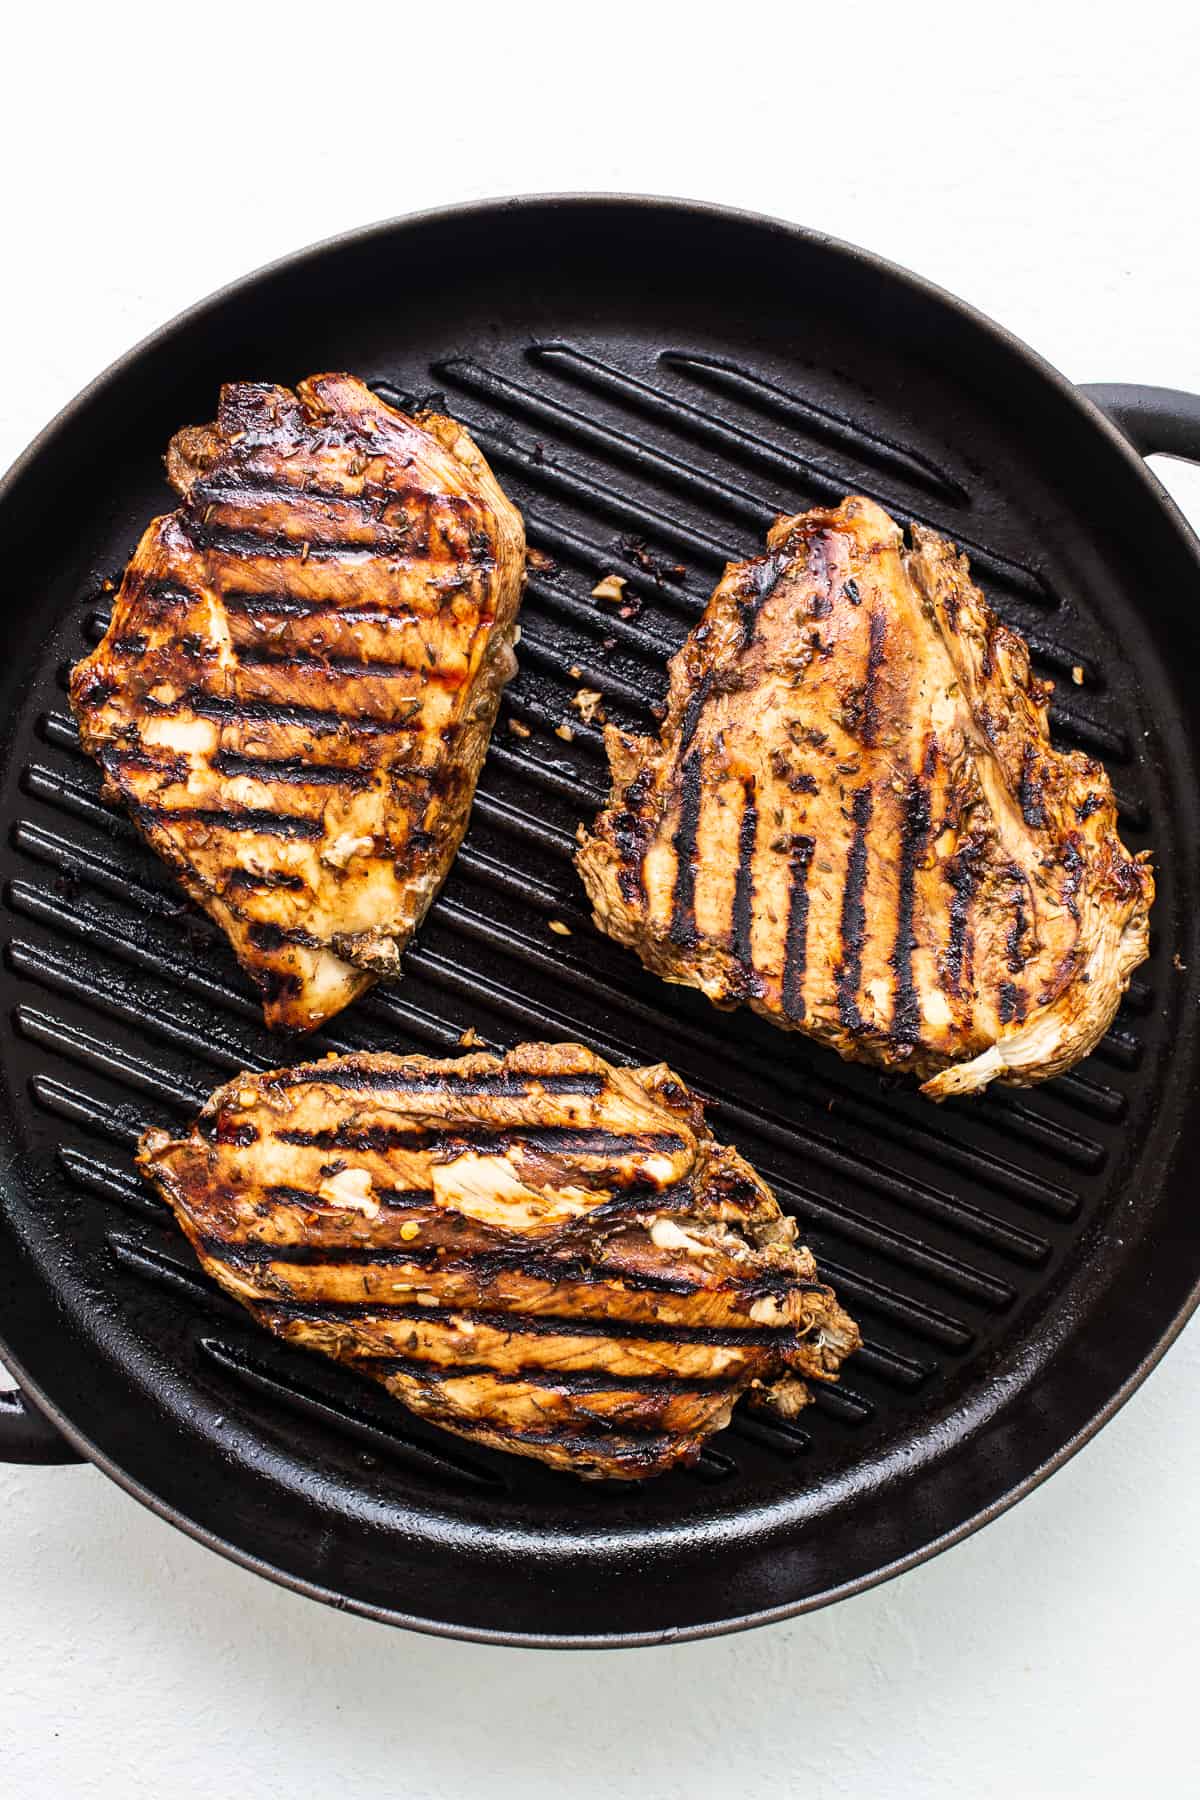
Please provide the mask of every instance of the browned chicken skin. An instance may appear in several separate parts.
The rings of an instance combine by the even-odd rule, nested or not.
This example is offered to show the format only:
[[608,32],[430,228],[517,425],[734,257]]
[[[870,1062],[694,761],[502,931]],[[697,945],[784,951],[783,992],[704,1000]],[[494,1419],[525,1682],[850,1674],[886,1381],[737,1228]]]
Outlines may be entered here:
[[104,642],[72,672],[71,696],[85,746],[104,766],[108,793],[125,801],[136,824],[194,898],[226,931],[240,962],[261,989],[268,1024],[307,1030],[336,1013],[377,977],[398,973],[400,954],[436,894],[462,837],[503,685],[516,668],[512,648],[524,570],[524,526],[465,430],[444,416],[405,417],[355,379],[336,373],[303,380],[296,390],[240,382],[223,388],[216,424],[179,432],[168,449],[168,472],[183,505],[151,523],[126,570]]
[[744,1392],[790,1415],[807,1402],[807,1381],[830,1381],[860,1340],[766,1185],[735,1151],[712,1140],[698,1104],[668,1068],[614,1069],[578,1044],[526,1045],[501,1058],[479,1052],[453,1061],[364,1053],[234,1080],[213,1095],[186,1138],[147,1132],[138,1161],[169,1202],[206,1270],[280,1338],[322,1351],[377,1380],[414,1410],[457,1434],[590,1477],[640,1479],[692,1461]]
[[934,1099],[1001,1081],[1028,1085],[1064,1071],[1088,1053],[1110,1023],[1131,972],[1147,955],[1151,870],[1119,842],[1111,784],[1099,763],[1050,748],[1046,710],[1049,686],[1032,676],[1024,640],[996,620],[954,547],[918,526],[908,550],[897,525],[870,500],[856,498],[775,523],[764,558],[728,567],[701,622],[672,662],[668,713],[658,742],[607,731],[614,792],[576,859],[599,926],[668,980],[697,986],[720,1006],[745,1002],[779,1026],[806,1032],[849,1058],[914,1071]]

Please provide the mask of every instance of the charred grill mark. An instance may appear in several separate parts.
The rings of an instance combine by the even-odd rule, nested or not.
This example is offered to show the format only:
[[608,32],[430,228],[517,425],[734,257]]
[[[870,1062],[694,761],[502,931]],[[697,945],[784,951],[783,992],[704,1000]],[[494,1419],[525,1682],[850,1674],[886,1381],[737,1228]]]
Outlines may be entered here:
[[482,1096],[531,1098],[543,1093],[582,1099],[595,1097],[604,1091],[605,1078],[598,1074],[549,1074],[538,1076],[522,1076],[506,1073],[465,1075],[451,1070],[433,1077],[402,1072],[376,1072],[360,1068],[332,1065],[327,1069],[319,1068],[289,1070],[270,1082],[271,1087],[328,1086],[362,1092],[428,1094],[450,1093],[456,1096]]
[[731,914],[730,949],[740,971],[742,991],[747,994],[761,994],[762,984],[754,968],[752,949],[752,934],[754,903],[754,881],[753,862],[757,840],[758,818],[755,783],[752,777],[744,780],[744,802],[739,834],[739,856]]
[[1079,822],[1084,822],[1103,806],[1104,802],[1103,798],[1099,793],[1091,792],[1085,798],[1076,808],[1076,817]]
[[947,948],[941,964],[946,983],[955,995],[959,995],[969,953],[968,934],[969,913],[980,879],[984,845],[978,839],[968,838],[954,856],[948,859],[945,869],[945,878],[952,890]]
[[1018,796],[1024,822],[1032,829],[1043,829],[1046,824],[1046,819],[1041,771],[1036,750],[1031,744],[1026,744],[1023,751]]
[[130,802],[130,809],[144,829],[160,828],[173,823],[195,824],[214,829],[296,839],[315,839],[323,836],[324,826],[321,820],[257,809],[165,808]]
[[914,930],[914,896],[916,869],[928,841],[931,823],[930,792],[922,778],[913,776],[908,785],[901,831],[897,905],[897,934],[890,962],[895,978],[894,1003],[890,1035],[897,1044],[913,1045],[919,1040],[921,1023],[921,1009],[913,978],[912,957],[917,942]]
[[110,640],[108,646],[110,653],[119,656],[138,657],[144,654],[148,646],[148,639],[144,633],[136,632]]
[[714,675],[710,670],[703,677],[689,698],[681,720],[679,744],[679,753],[683,754],[690,748],[704,708],[712,694],[714,683]]
[[213,1142],[223,1145],[246,1148],[258,1141],[257,1127],[251,1122],[238,1123],[226,1117],[216,1121],[208,1134]]
[[807,934],[809,903],[808,888],[808,872],[815,849],[815,840],[808,836],[797,836],[793,841],[789,859],[790,880],[782,986],[782,1006],[787,1017],[797,1023],[805,1017],[804,989],[807,960]]
[[[420,487],[395,488],[362,480],[354,491],[315,480],[308,466],[300,483],[282,479],[278,466],[258,467],[244,460],[212,472],[194,485],[185,508],[200,517],[211,506],[305,509],[309,506],[343,509],[368,526],[383,524],[405,532],[410,525],[405,510],[411,504],[424,511],[435,508],[449,516],[459,515],[470,521],[474,513],[474,503],[469,497],[442,492],[434,496]],[[393,508],[400,508],[406,516],[390,521],[384,516]]]
[[291,562],[360,559],[364,562],[405,556],[411,547],[407,530],[377,527],[369,538],[357,539],[314,535],[310,539],[286,530],[282,524],[271,527],[264,521],[261,527],[226,528],[215,522],[206,523],[202,515],[188,520],[188,534],[196,548],[212,552],[235,561],[258,557]]
[[285,928],[270,922],[256,921],[249,924],[246,929],[247,940],[256,949],[268,954],[292,946],[297,946],[314,950],[320,950],[326,947],[321,939],[298,927]]
[[1022,990],[1013,983],[1005,982],[1000,984],[998,991],[998,1015],[1000,1023],[1004,1024],[1013,1022],[1022,1023],[1026,1016],[1026,999]]
[[100,753],[101,763],[107,773],[114,776],[123,771],[136,771],[160,775],[170,784],[187,782],[190,771],[187,757],[169,752],[157,757],[143,749],[127,748],[117,745],[105,747]]
[[261,872],[242,868],[233,868],[225,872],[223,879],[224,890],[267,891],[278,889],[296,892],[303,892],[307,885],[300,876],[282,871]]
[[327,617],[334,623],[377,625],[388,628],[424,623],[420,615],[409,609],[392,609],[385,606],[350,606],[330,598],[311,598],[280,592],[252,592],[235,590],[223,592],[221,599],[226,611],[236,617],[296,619]]
[[[598,1419],[596,1433],[588,1434],[549,1422],[537,1428],[520,1428],[489,1419],[483,1427],[489,1437],[505,1442],[544,1446],[550,1445],[580,1462],[597,1459],[628,1467],[653,1469],[661,1457],[678,1448],[678,1436],[653,1427],[647,1428],[623,1420],[606,1430]],[[436,1421],[436,1411],[429,1415]]]
[[420,699],[403,702],[406,710],[402,718],[384,719],[332,709],[321,709],[296,706],[289,703],[260,700],[239,700],[194,689],[185,696],[185,705],[198,716],[214,719],[222,723],[248,725],[257,723],[293,726],[317,733],[339,731],[377,735],[403,731],[410,732],[420,730]]
[[878,712],[877,683],[884,664],[887,626],[886,615],[877,609],[870,614],[868,652],[862,702],[862,738],[865,745],[872,748],[876,743],[878,728]]
[[651,827],[643,812],[653,786],[653,773],[649,767],[644,767],[625,790],[623,808],[613,816],[610,827],[613,840],[620,857],[618,880],[623,897],[630,903],[645,902],[647,898],[643,865]]
[[240,664],[247,668],[276,668],[332,678],[377,679],[404,679],[423,684],[435,680],[439,686],[459,687],[465,678],[464,673],[440,668],[416,668],[406,664],[336,655],[316,655],[306,651],[257,645],[240,645],[237,652]]
[[676,865],[670,933],[671,941],[680,947],[693,948],[697,941],[695,914],[696,859],[701,801],[701,753],[693,750],[683,763],[680,787],[680,816],[674,839]]
[[738,604],[742,625],[742,650],[747,649],[752,642],[761,610],[771,596],[787,566],[789,558],[776,554],[746,564],[742,590],[738,597]]
[[196,602],[196,595],[178,582],[164,580],[147,583],[139,597],[139,604],[147,605],[156,613],[169,614],[178,610],[190,608]]
[[842,592],[852,605],[858,607],[861,603],[861,594],[855,579],[850,577],[843,585]]
[[[823,1285],[783,1275],[773,1285],[767,1276],[727,1277],[715,1291],[685,1276],[637,1269],[618,1256],[585,1261],[556,1253],[551,1259],[534,1249],[497,1247],[473,1251],[455,1251],[448,1263],[445,1242],[426,1245],[415,1242],[389,1247],[323,1247],[311,1244],[272,1245],[261,1240],[234,1241],[212,1236],[201,1239],[201,1247],[208,1255],[246,1269],[276,1266],[352,1268],[360,1264],[376,1267],[438,1267],[468,1276],[479,1288],[503,1276],[517,1276],[552,1288],[565,1284],[603,1288],[618,1284],[621,1290],[689,1298],[701,1294],[742,1296],[749,1303],[767,1293],[824,1293]],[[400,1210],[432,1210],[435,1197],[427,1190],[392,1190],[378,1193],[382,1204]],[[269,1197],[313,1211],[331,1212],[335,1209],[303,1189],[273,1188],[264,1191]]]
[[[227,1255],[236,1260],[316,1263],[358,1260],[411,1260],[409,1246],[404,1246],[403,1251],[359,1249],[346,1253],[344,1257],[315,1245],[270,1246],[262,1243],[236,1243],[227,1239],[205,1238],[205,1246],[215,1255]],[[426,1188],[392,1189],[373,1187],[373,1195],[385,1209],[409,1210],[433,1207],[435,1199],[433,1190]],[[323,1200],[318,1193],[285,1185],[275,1184],[262,1189],[270,1203],[302,1207],[307,1210],[344,1211]]]
[[322,1299],[319,1303],[280,1300],[257,1298],[255,1304],[285,1317],[325,1323],[332,1312],[340,1319],[404,1319],[431,1323],[452,1316],[517,1337],[561,1336],[690,1344],[720,1347],[788,1347],[803,1340],[803,1327],[722,1327],[647,1321],[633,1321],[484,1310],[456,1305],[432,1307],[415,1304],[392,1304]]
[[815,585],[815,591],[809,603],[809,616],[813,618],[829,617],[833,609],[831,550],[831,540],[829,532],[822,531],[813,535],[809,543],[807,562],[808,575]]
[[861,1032],[865,1027],[856,1002],[861,976],[862,953],[865,939],[866,921],[864,900],[867,868],[867,834],[872,814],[873,798],[871,785],[854,791],[852,809],[854,831],[848,855],[840,924],[842,959],[834,972],[840,1020],[847,1032]]
[[303,984],[300,976],[292,971],[268,967],[264,969],[251,969],[251,977],[267,1000],[273,1002],[284,1002],[294,998],[301,992]]
[[220,748],[211,759],[211,765],[218,773],[229,778],[246,777],[265,783],[312,785],[338,785],[360,790],[371,786],[375,779],[372,771],[309,761],[297,757],[278,759],[253,757]]
[[990,613],[986,616],[984,631],[984,644],[980,662],[980,672],[985,679],[990,680],[994,672],[995,662],[995,637],[998,621]]
[[1007,968],[1012,974],[1020,973],[1028,960],[1023,951],[1023,943],[1029,922],[1024,905],[1025,894],[1024,877],[1020,868],[1014,867],[1010,872],[1016,884],[1013,905],[1013,914],[1006,940]]
[[102,708],[107,704],[116,691],[117,684],[109,680],[95,679],[89,681],[79,694],[79,705],[85,708]]
[[1080,850],[1078,836],[1069,832],[1061,850],[1061,858],[1064,874],[1062,889],[1062,901],[1073,920],[1078,924],[1080,920],[1078,897],[1085,870],[1084,859]]
[[384,1152],[393,1149],[455,1150],[477,1149],[500,1158],[510,1146],[566,1156],[586,1156],[609,1159],[637,1153],[679,1153],[686,1149],[686,1139],[671,1132],[620,1133],[564,1127],[490,1127],[466,1124],[434,1131],[418,1125],[364,1127],[347,1124],[313,1131],[290,1127],[274,1132],[274,1141],[299,1146]]
[[[355,488],[349,489],[314,479],[310,465],[298,465],[305,471],[299,483],[282,479],[276,462],[264,467],[239,458],[200,480],[193,489],[189,504],[201,513],[207,505],[267,505],[302,506],[307,502],[343,506],[371,523],[391,506],[413,504],[428,508],[432,497],[426,489],[412,486],[397,488],[359,478]],[[459,510],[469,515],[474,505],[468,498],[439,492],[436,502],[450,511]],[[364,444],[359,447],[368,454],[375,454],[375,447]]]
[[630,1394],[665,1399],[731,1392],[738,1383],[728,1377],[678,1376],[666,1373],[656,1376],[623,1376],[600,1371],[571,1371],[535,1364],[514,1369],[498,1369],[486,1363],[451,1365],[437,1364],[410,1358],[391,1357],[372,1359],[372,1372],[396,1375],[440,1386],[446,1382],[480,1377],[505,1385],[530,1385],[550,1394]]

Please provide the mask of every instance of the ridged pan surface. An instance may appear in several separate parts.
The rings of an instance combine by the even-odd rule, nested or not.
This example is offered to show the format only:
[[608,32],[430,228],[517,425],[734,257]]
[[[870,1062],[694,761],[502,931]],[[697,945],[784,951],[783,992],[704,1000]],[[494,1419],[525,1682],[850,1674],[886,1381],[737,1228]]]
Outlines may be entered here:
[[[351,1607],[433,1629],[523,1641],[627,1642],[709,1631],[821,1603],[910,1562],[1012,1499],[1116,1404],[1186,1314],[1200,1267],[1188,1169],[1196,1079],[1196,567],[1189,540],[1124,446],[1047,368],[957,304],[846,248],[759,220],[680,205],[578,199],[480,207],[403,222],[292,259],[180,320],[83,397],[20,469],[0,509],[0,568],[5,586],[3,1187],[0,1196],[0,1332],[17,1367],[107,1470],[193,1532],[265,1572]],[[645,729],[665,690],[665,662],[699,614],[725,560],[755,552],[772,517],[857,490],[968,548],[978,582],[1057,684],[1056,741],[1103,757],[1115,782],[1129,847],[1154,846],[1159,885],[1152,953],[1097,1054],[1048,1086],[935,1108],[909,1088],[653,978],[591,927],[571,862],[574,832],[607,792],[600,731],[569,705],[580,686],[600,691],[608,718]],[[863,1330],[867,1346],[795,1428],[740,1419],[690,1473],[611,1491],[442,1438],[336,1367],[271,1341],[209,1283],[132,1167],[131,1147],[145,1125],[178,1126],[231,1072],[358,1046],[450,1053],[468,1026],[490,1045],[572,1037],[619,1061],[666,1061],[710,1100],[709,1121],[768,1177]],[[524,605],[519,676],[507,691],[464,848],[395,985],[380,988],[304,1045],[271,1037],[229,950],[100,795],[65,704],[64,671],[103,631],[110,590],[148,518],[171,505],[160,459],[173,429],[210,418],[222,379],[279,380],[346,367],[398,403],[435,402],[469,426],[524,515],[539,558]],[[625,609],[590,597],[607,573],[627,578]]]

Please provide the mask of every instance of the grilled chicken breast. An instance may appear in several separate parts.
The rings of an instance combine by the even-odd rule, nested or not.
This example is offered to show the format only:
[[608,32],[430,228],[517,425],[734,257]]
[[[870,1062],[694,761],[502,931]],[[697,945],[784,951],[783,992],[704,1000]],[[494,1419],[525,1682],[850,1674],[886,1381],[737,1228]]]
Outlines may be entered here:
[[1119,842],[1111,784],[1099,763],[1050,747],[1046,684],[1033,677],[1024,640],[996,620],[955,547],[917,526],[907,549],[898,526],[872,501],[850,497],[840,507],[778,520],[763,557],[728,568],[702,619],[671,664],[669,707],[659,742],[607,730],[614,792],[590,835],[582,833],[577,865],[600,927],[668,980],[696,986],[720,1006],[745,1002],[779,1026],[808,1033],[849,1059],[912,1070],[935,1100],[996,1080],[1025,1086],[1062,1072],[1087,1054],[1108,1027],[1133,968],[1146,957],[1152,873]]
[[179,432],[169,447],[166,467],[183,505],[149,525],[124,575],[104,642],[72,672],[71,697],[85,747],[102,763],[109,795],[124,801],[141,832],[229,937],[239,961],[261,990],[268,1025],[305,1030],[330,1017],[379,977],[397,974],[401,952],[445,877],[464,830],[503,685],[514,671],[515,620],[524,576],[524,526],[469,436],[450,418],[406,418],[347,374],[303,380],[296,390],[240,382],[223,388],[216,424]]
[[734,1150],[712,1140],[697,1102],[666,1067],[618,1069],[571,1043],[523,1046],[503,1058],[477,1053],[453,1061],[363,1053],[234,1080],[213,1095],[186,1137],[146,1133],[138,1161],[168,1201],[206,1270],[281,1339],[322,1351],[377,1380],[415,1411],[457,1434],[590,1477],[643,1478],[692,1461],[744,1391],[790,1415],[806,1402],[808,1381],[830,1381],[860,1340],[766,1185]]

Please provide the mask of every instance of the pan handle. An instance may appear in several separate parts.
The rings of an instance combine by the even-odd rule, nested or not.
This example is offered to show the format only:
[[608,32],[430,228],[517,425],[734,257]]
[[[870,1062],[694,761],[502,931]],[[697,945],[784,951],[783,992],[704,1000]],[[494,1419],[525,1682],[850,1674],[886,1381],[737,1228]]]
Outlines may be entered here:
[[1200,463],[1200,396],[1181,390],[1133,384],[1084,384],[1081,390],[1111,421],[1143,456],[1165,454]]
[[64,1464],[85,1461],[33,1402],[19,1389],[0,1392],[0,1462],[31,1464]]

